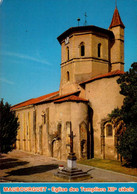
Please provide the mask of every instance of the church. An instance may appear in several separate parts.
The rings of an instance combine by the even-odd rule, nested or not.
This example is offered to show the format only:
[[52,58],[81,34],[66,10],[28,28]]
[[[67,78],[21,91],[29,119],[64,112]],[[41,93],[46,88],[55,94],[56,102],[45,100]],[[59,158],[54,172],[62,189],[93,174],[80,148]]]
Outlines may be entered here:
[[70,152],[70,139],[69,137],[71,130],[75,136],[74,140],[74,151],[76,154],[77,159],[83,159],[96,158],[117,160],[118,156],[116,148],[117,138],[115,129],[108,116],[114,108],[120,107],[122,106],[124,97],[119,93],[120,88],[116,81],[122,73],[124,75],[124,29],[125,27],[120,17],[117,7],[116,6],[110,25],[108,29],[104,29],[93,25],[73,27],[69,28],[58,37],[58,41],[61,46],[61,75],[59,91],[48,94],[22,102],[11,107],[12,111],[15,111],[19,121],[19,127],[16,144],[16,149],[22,150],[36,154],[41,154],[61,160],[66,160],[69,152]]

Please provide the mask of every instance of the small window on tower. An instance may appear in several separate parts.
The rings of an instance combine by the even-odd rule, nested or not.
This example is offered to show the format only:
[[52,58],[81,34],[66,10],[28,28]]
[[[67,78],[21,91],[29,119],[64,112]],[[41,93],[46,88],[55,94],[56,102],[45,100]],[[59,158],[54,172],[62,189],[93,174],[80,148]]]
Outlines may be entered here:
[[67,81],[71,80],[70,79],[70,75],[68,70],[67,72]]
[[101,43],[99,43],[98,46],[98,57],[101,57]]
[[67,47],[66,50],[67,60],[69,60],[69,47]]
[[83,42],[80,44],[80,54],[81,56],[85,56],[85,46]]

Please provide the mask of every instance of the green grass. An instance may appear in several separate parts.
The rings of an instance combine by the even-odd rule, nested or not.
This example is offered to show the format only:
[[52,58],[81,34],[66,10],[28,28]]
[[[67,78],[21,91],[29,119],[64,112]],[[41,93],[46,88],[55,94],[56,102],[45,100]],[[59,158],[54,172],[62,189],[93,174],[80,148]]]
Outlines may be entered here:
[[121,165],[120,161],[109,160],[99,159],[90,159],[88,160],[79,160],[78,163],[85,165],[96,167],[104,169],[113,171],[126,174],[130,175],[137,176],[137,168],[128,167],[124,166]]

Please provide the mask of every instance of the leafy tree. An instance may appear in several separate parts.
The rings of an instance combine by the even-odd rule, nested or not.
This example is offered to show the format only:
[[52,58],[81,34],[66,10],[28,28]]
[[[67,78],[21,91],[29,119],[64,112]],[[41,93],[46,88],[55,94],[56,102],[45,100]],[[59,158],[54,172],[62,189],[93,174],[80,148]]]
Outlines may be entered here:
[[117,151],[127,162],[133,165],[137,165],[137,63],[133,63],[130,68],[129,71],[122,75],[120,77],[117,81],[117,83],[120,84],[121,91],[119,92],[126,97],[124,99],[123,105],[120,110],[119,108],[113,110],[111,114],[108,116],[110,116],[116,130],[116,134],[118,137]]
[[19,125],[18,120],[16,117],[14,112],[10,110],[10,105],[6,102],[4,105],[3,98],[0,102],[0,153],[6,153],[14,148],[14,145],[16,141],[17,130]]

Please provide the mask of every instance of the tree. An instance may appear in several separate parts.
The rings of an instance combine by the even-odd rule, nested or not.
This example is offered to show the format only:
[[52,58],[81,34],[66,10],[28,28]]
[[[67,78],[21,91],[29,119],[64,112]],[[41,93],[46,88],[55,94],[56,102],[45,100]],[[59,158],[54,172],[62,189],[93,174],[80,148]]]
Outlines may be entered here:
[[14,112],[10,110],[10,105],[6,102],[4,105],[3,98],[0,102],[0,153],[7,153],[7,152],[12,150],[16,141],[17,131],[19,125],[18,120],[18,118],[16,117]]
[[122,75],[120,77],[117,81],[118,85],[119,83],[121,89],[120,94],[124,95],[125,97],[123,102],[123,106],[119,109],[119,108],[113,110],[111,114],[109,115],[116,130],[116,134],[118,138],[117,150],[120,155],[125,159],[127,163],[129,163],[133,165],[137,165],[137,63],[133,63],[130,68],[129,71]]

